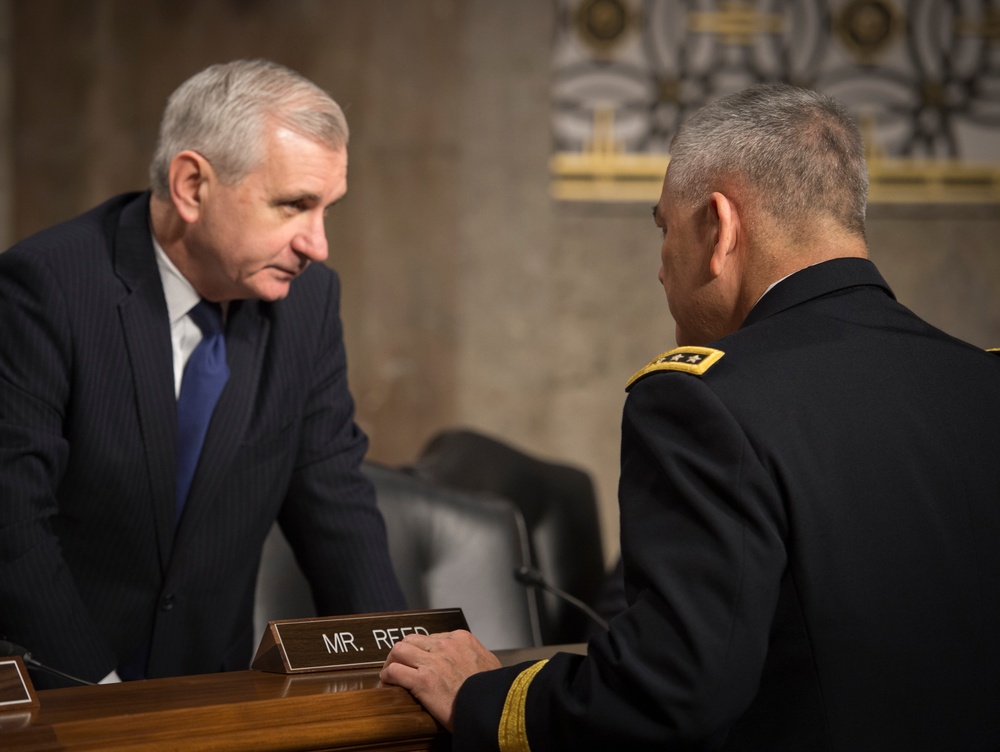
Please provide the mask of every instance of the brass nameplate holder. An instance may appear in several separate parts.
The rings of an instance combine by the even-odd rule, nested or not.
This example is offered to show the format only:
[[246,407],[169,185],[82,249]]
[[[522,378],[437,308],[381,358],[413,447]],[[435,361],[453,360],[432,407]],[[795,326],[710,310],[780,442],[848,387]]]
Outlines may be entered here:
[[37,707],[39,703],[25,666],[22,659],[18,656],[0,658],[0,713],[11,711],[21,711]]
[[380,667],[394,644],[410,633],[428,634],[469,628],[460,608],[419,611],[409,611],[322,618],[306,618],[270,621],[252,663],[252,669],[282,674]]

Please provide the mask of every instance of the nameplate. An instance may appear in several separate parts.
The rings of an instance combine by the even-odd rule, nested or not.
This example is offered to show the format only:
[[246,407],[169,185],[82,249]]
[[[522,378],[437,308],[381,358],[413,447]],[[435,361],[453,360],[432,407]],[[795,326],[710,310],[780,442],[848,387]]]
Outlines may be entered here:
[[282,674],[380,667],[394,644],[410,634],[429,634],[469,628],[460,608],[419,611],[409,611],[320,618],[306,618],[270,621],[251,665],[253,669]]
[[33,687],[22,659],[18,656],[0,658],[0,713],[13,710],[23,710],[38,707],[38,701]]

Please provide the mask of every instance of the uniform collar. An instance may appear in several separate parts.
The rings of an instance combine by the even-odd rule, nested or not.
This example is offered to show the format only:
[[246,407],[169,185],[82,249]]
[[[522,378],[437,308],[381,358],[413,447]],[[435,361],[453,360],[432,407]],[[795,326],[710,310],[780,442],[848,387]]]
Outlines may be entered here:
[[870,260],[859,258],[839,258],[823,262],[803,269],[788,276],[777,283],[761,298],[747,316],[740,328],[744,328],[775,314],[816,298],[852,287],[871,286],[880,288],[890,297],[895,299],[895,294]]

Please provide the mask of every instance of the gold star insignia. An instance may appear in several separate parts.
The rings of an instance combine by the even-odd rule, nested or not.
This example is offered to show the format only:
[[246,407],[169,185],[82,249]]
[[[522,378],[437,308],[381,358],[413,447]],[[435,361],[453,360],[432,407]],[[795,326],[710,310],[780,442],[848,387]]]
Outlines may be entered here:
[[653,372],[668,370],[680,371],[701,376],[724,355],[724,351],[702,347],[681,347],[665,352],[658,356],[631,377],[626,387],[626,392],[640,379]]

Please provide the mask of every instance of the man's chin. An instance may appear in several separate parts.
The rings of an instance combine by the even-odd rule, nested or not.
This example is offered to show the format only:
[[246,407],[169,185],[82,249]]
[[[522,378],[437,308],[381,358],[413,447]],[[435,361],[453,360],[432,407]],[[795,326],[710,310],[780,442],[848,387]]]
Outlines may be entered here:
[[286,298],[289,293],[292,280],[284,281],[279,281],[273,280],[264,285],[254,286],[250,296],[265,302],[274,302]]

